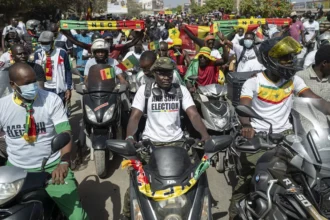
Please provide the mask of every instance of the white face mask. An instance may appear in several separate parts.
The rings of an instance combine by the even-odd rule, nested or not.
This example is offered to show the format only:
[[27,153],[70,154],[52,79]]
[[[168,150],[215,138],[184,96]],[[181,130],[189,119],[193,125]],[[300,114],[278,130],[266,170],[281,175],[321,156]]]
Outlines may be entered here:
[[244,46],[248,49],[252,47],[253,45],[253,40],[249,39],[245,39],[244,42]]
[[45,51],[47,52],[51,50],[51,45],[50,44],[48,45],[41,45],[41,48]]
[[21,93],[16,90],[16,92],[20,94],[24,99],[29,100],[33,100],[36,96],[38,88],[38,87],[36,82],[33,82],[35,83],[31,83],[26,85],[18,86],[15,82],[15,85],[19,87],[21,92]]

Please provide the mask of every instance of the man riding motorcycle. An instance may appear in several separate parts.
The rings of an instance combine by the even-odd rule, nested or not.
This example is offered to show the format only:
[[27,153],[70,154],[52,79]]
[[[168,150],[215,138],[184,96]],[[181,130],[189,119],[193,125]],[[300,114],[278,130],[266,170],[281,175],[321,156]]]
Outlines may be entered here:
[[[144,85],[140,87],[135,96],[132,106],[132,110],[127,129],[127,138],[125,139],[134,143],[135,141],[134,135],[137,131],[139,122],[144,113],[148,115],[145,129],[142,136],[143,139],[150,139],[155,146],[164,146],[175,145],[183,141],[183,132],[180,126],[180,115],[181,109],[185,111],[194,127],[201,135],[203,141],[204,141],[210,138],[192,99],[191,95],[185,87],[172,83],[173,75],[173,70],[175,69],[175,65],[170,58],[161,57],[154,63],[150,70],[155,74],[155,83]],[[130,218],[129,191],[126,191],[123,212],[121,219],[126,219]],[[141,155],[144,162],[148,162],[148,155]],[[145,90],[150,89],[150,95],[147,99]],[[172,91],[177,94],[174,96],[169,94]],[[162,95],[159,97],[154,95],[154,92]]]
[[[318,37],[318,48],[321,48],[322,46],[330,44],[330,31],[326,31]],[[317,52],[317,50],[314,50],[307,54],[307,56],[305,58],[304,65],[304,69],[306,69],[311,65],[315,63],[315,56]]]
[[25,43],[26,48],[27,46],[28,52],[30,54],[36,50],[38,46],[38,36],[39,32],[38,34],[39,28],[40,22],[39,20],[31,19],[33,20],[28,20],[26,23],[26,27],[27,31],[23,36],[22,34],[22,39]]
[[[301,97],[320,98],[309,89],[301,78],[295,75],[296,71],[293,61],[294,56],[298,54],[302,49],[299,43],[291,37],[282,38],[274,38],[263,42],[259,48],[260,56],[260,61],[266,68],[266,70],[249,79],[244,83],[241,94],[240,104],[250,106],[263,118],[272,124],[274,133],[281,133],[285,135],[292,133],[292,126],[289,121],[289,117],[292,105],[293,98],[294,94]],[[242,167],[238,182],[234,189],[229,209],[230,219],[237,219],[238,212],[235,206],[235,204],[245,198],[249,192],[249,188],[256,164],[258,160],[265,152],[263,149],[254,154],[242,153],[240,159]],[[268,132],[270,126],[263,121],[255,119],[240,117],[242,128],[241,133],[244,138],[253,138],[256,132]],[[322,100],[323,111],[330,112],[330,103]]]
[[[68,121],[61,99],[55,94],[38,88],[34,71],[28,64],[22,63],[16,63],[9,68],[10,84],[14,92],[0,100],[0,126],[5,130],[8,158],[7,165],[20,167],[25,169],[29,172],[39,171],[44,157],[48,157],[51,151],[51,142],[55,135],[64,132],[71,133],[71,127]],[[85,219],[88,218],[79,201],[77,188],[74,176],[69,167],[72,141],[60,151],[52,155],[45,166],[45,171],[52,174],[52,183],[47,186],[46,190],[69,220]]]
[[90,67],[96,64],[108,64],[114,68],[115,70],[115,74],[121,84],[127,84],[127,82],[124,77],[121,69],[116,66],[119,64],[118,61],[109,57],[108,56],[109,50],[109,46],[105,41],[104,39],[96,39],[93,43],[91,49],[94,56],[94,58],[89,59],[86,64],[84,73],[85,77],[85,84],[87,81],[87,79]]

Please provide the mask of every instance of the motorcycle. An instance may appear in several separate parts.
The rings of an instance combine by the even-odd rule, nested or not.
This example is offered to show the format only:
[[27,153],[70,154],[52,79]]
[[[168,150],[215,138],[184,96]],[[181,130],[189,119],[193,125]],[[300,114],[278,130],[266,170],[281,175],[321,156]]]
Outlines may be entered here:
[[0,167],[0,212],[0,219],[16,220],[33,219],[33,220],[62,219],[66,219],[63,213],[59,209],[55,202],[53,201],[45,190],[48,184],[51,184],[51,174],[45,172],[45,166],[50,157],[69,143],[71,139],[71,135],[67,133],[61,133],[54,137],[51,143],[51,152],[48,157],[43,159],[41,168],[42,172],[28,172],[24,169],[12,166],[6,166]]
[[[214,136],[209,140],[205,142],[204,149],[205,153],[202,160],[198,165],[196,159],[193,165],[188,154],[189,150],[194,147],[199,148],[201,147],[189,138],[182,147],[178,146],[154,147],[150,141],[143,141],[143,144],[137,144],[135,147],[131,142],[119,140],[108,140],[107,145],[111,151],[115,152],[128,160],[124,160],[122,165],[125,163],[132,163],[132,168],[130,174],[130,189],[131,219],[143,219],[154,220],[158,219],[171,220],[173,219],[178,220],[212,219],[210,194],[206,175],[204,171],[208,168],[211,158],[221,151],[228,147],[232,141],[232,136]],[[150,155],[149,164],[143,166],[137,158],[137,153],[142,151]]]
[[101,71],[110,67],[108,65],[98,64],[91,67],[87,81],[87,85],[81,84],[76,85],[76,92],[82,95],[83,123],[81,127],[79,138],[77,144],[80,151],[85,145],[91,149],[91,160],[95,161],[96,174],[101,178],[105,178],[108,170],[108,160],[112,160],[113,156],[112,152],[108,150],[105,144],[107,139],[115,139],[123,117],[128,117],[123,110],[124,102],[121,98],[121,94],[126,91],[126,85],[115,84],[115,79],[104,80],[100,79],[100,71]]
[[[238,120],[235,114],[234,109],[230,104],[226,97],[227,93],[227,85],[211,84],[210,85],[202,86],[199,85],[196,91],[198,95],[197,100],[194,100],[196,104],[198,103],[197,107],[202,117],[202,121],[210,133],[215,135],[226,134],[232,134],[236,132],[236,127],[238,124]],[[216,169],[219,173],[223,173],[227,166],[227,148],[226,150],[218,153],[213,159],[213,163]],[[196,81],[196,76],[190,76],[188,80]]]
[[[259,158],[251,184],[251,191],[247,198],[242,200],[236,204],[240,214],[241,219],[245,220],[262,219],[318,219],[323,220],[330,218],[329,204],[330,190],[330,148],[329,143],[330,131],[327,117],[319,110],[323,107],[318,99],[298,98],[294,98],[292,112],[294,117],[293,124],[295,134],[286,136],[269,132],[267,138],[275,140],[276,145],[264,145],[260,144],[240,146],[241,150],[247,152],[255,152],[260,149],[264,149],[268,150]],[[237,106],[237,113],[243,117],[249,117],[264,120],[251,108],[247,106]]]

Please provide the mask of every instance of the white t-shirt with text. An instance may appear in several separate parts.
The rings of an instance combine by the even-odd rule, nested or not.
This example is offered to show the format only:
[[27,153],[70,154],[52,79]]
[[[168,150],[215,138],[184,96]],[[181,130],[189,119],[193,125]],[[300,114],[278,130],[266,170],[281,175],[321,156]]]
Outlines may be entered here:
[[[180,113],[180,107],[185,111],[190,107],[195,105],[191,96],[189,92],[185,86],[181,86],[181,90],[183,95],[182,102],[182,106],[180,106],[180,102],[178,97],[172,97],[165,94],[165,91],[162,90],[163,94],[163,98],[159,99],[153,96],[152,92],[148,100],[147,115],[147,119],[145,129],[142,136],[143,139],[149,139],[155,142],[171,142],[179,140],[183,137],[183,132],[181,128]],[[137,92],[134,98],[133,102],[132,107],[138,109],[143,112],[145,107],[145,89],[146,85],[142,85]],[[154,88],[155,84],[154,82],[153,86]]]
[[[37,97],[33,104],[34,115],[37,129],[37,142],[30,144],[23,137],[26,118],[26,109],[23,107],[15,103],[13,99],[14,93],[0,99],[0,127],[3,127],[6,134],[6,139],[8,158],[9,162],[15,166],[28,169],[36,168],[40,168],[44,157],[48,157],[51,151],[51,142],[56,134],[55,126],[68,121],[63,105],[62,101],[59,96],[54,93],[39,89],[38,92]],[[48,164],[52,163],[60,157],[60,152],[57,152],[51,156],[47,163]]]

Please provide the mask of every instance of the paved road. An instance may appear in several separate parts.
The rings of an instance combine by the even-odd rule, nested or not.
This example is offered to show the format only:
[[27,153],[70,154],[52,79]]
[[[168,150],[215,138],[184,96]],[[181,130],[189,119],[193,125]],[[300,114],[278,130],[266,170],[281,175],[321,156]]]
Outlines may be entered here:
[[[79,184],[79,190],[83,205],[91,220],[104,220],[109,219],[114,220],[118,219],[122,209],[122,204],[125,192],[128,187],[128,174],[126,170],[122,170],[120,166],[121,158],[116,155],[113,161],[109,161],[110,167],[109,175],[107,179],[99,179],[95,173],[94,161],[88,161],[88,156],[79,171],[74,172]],[[227,210],[229,205],[229,200],[231,196],[232,188],[227,182],[225,175],[219,173],[213,168],[209,168],[207,172],[211,192],[214,199],[218,203],[212,208],[213,218],[214,220],[219,219],[228,219],[228,214]],[[74,92],[71,103],[73,111],[74,111],[70,119],[71,125],[72,125],[74,138],[77,138],[79,126],[79,121],[82,115],[80,107],[80,95]],[[226,172],[226,176],[228,177],[228,172]]]

